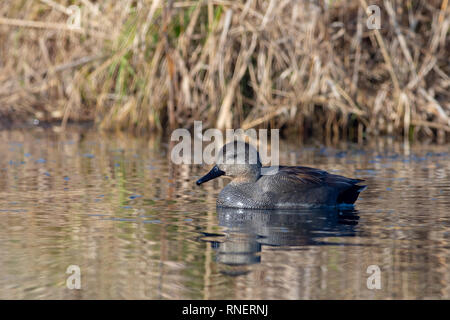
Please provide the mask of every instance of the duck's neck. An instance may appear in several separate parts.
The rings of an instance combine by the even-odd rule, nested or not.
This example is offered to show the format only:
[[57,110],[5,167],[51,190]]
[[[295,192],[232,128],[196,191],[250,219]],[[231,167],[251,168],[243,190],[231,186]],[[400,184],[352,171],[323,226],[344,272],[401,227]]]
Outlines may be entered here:
[[250,183],[254,183],[260,178],[261,174],[259,167],[258,169],[254,168],[256,169],[252,170],[249,171],[245,174],[234,177],[234,178],[231,183],[238,184]]

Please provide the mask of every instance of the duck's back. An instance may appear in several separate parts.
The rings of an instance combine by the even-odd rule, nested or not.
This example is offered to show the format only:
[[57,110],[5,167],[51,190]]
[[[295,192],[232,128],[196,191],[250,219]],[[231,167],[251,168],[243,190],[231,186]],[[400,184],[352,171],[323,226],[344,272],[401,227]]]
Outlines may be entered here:
[[276,173],[269,175],[263,175],[254,183],[237,184],[231,183],[224,188],[219,197],[217,205],[245,208],[288,209],[292,209],[307,206],[333,206],[345,204],[353,204],[357,199],[359,194],[365,187],[356,184],[363,180],[352,179],[337,175],[331,174],[325,171],[313,168],[298,166],[293,167],[287,166],[281,166]]
[[363,180],[347,178],[343,176],[331,174],[323,170],[307,167],[297,166],[293,167],[289,166],[281,166],[276,174],[270,175],[262,176],[258,182],[260,188],[266,192],[272,193],[277,208],[287,208],[305,205],[322,206],[320,205],[331,206],[345,204],[353,204],[356,200],[359,194],[365,187],[356,184]]

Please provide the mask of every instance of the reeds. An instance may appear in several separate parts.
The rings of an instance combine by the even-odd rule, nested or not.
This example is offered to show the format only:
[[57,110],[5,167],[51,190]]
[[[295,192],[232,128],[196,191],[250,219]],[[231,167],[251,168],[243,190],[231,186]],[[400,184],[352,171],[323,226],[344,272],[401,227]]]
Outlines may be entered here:
[[[369,30],[366,25],[366,0],[341,1],[249,0],[228,1],[222,0],[178,1],[148,0],[95,2],[88,0],[73,1],[27,0],[21,2],[3,1],[0,11],[0,116],[20,120],[32,117],[47,121],[79,121],[96,119],[100,128],[148,131],[191,126],[194,120],[203,120],[205,125],[220,128],[266,126],[298,131],[304,134],[317,133],[340,139],[385,134],[414,138],[420,136],[436,137],[443,142],[450,132],[449,55],[450,19],[448,0],[418,1],[370,1],[381,8],[381,30]],[[80,7],[80,26],[67,25],[67,19],[74,19],[72,3]]]

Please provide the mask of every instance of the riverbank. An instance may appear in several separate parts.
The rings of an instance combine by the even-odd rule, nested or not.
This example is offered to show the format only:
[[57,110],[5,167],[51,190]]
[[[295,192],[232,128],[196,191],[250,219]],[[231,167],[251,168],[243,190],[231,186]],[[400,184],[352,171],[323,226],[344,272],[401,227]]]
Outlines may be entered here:
[[274,127],[305,136],[322,135],[335,139],[361,140],[380,135],[390,135],[411,139],[425,138],[442,142],[450,139],[450,67],[448,63],[450,18],[447,0],[421,1],[371,1],[381,9],[380,29],[367,29],[366,1],[299,2],[295,1],[160,1],[109,2],[98,5],[87,0],[70,7],[70,1],[22,1],[4,1],[0,13],[0,115],[3,123],[22,122],[56,123],[64,128],[68,122],[94,121],[99,129],[128,130],[138,132],[162,131],[167,128],[191,127],[194,120],[201,120],[208,127],[227,128]]

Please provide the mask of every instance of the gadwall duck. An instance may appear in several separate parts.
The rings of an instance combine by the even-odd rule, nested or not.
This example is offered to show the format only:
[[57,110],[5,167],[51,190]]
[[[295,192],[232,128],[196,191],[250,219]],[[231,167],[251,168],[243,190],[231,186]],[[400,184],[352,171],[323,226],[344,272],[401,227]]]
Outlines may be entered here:
[[[217,200],[217,206],[222,207],[253,209],[294,209],[303,207],[344,206],[352,205],[357,200],[358,196],[366,187],[358,184],[363,181],[332,174],[319,169],[300,166],[279,166],[272,172],[261,165],[259,154],[253,146],[240,141],[236,141],[224,145],[218,154],[216,164],[209,173],[199,179],[196,183],[198,185],[223,175],[234,178],[220,193]],[[262,174],[262,170],[269,171]]]

